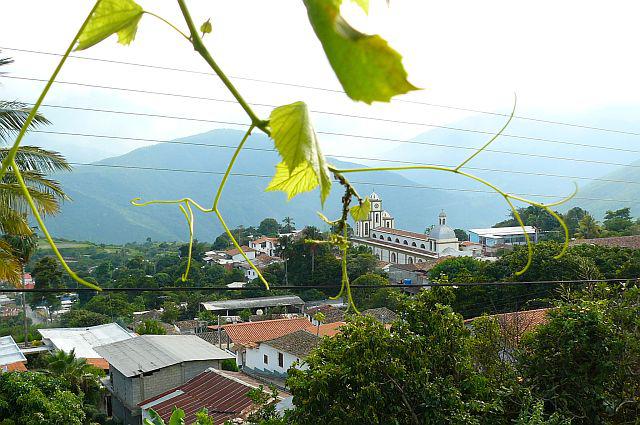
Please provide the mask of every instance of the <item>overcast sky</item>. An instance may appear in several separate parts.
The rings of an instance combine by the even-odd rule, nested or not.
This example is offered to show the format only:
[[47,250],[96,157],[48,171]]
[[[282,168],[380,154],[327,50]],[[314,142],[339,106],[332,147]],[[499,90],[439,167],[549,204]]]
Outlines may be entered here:
[[[636,1],[474,1],[395,1],[373,0],[369,17],[349,3],[342,9],[352,25],[366,32],[382,34],[402,55],[412,83],[424,89],[404,98],[434,103],[505,112],[510,110],[514,91],[519,97],[518,113],[552,119],[617,105],[636,105],[639,93],[640,57],[637,53],[640,4]],[[219,64],[230,75],[334,88],[340,88],[306,17],[306,11],[301,1],[191,0],[192,15],[198,24],[211,17],[214,32],[204,39]],[[89,0],[39,1],[3,1],[0,46],[62,53],[93,3]],[[345,95],[236,80],[247,101],[278,105],[302,99],[314,109],[443,124],[454,122],[471,114],[424,106],[393,103],[368,106],[351,102]],[[134,94],[56,85],[46,103],[189,116],[205,119],[247,122],[241,110],[233,104],[179,99],[161,96]],[[58,79],[63,80],[221,98],[230,98],[217,78],[70,59]],[[80,55],[206,71],[206,65],[175,32],[151,16],[143,16],[135,43],[123,48],[112,37]],[[208,130],[221,125],[152,118],[135,118],[101,114],[46,110],[57,130],[164,139],[169,139]],[[429,128],[315,115],[314,120],[318,129],[395,138],[411,138]],[[14,75],[47,79],[58,58],[8,51],[3,52],[17,61],[4,70]],[[324,152],[381,154],[390,148],[389,144],[324,137]],[[34,101],[43,84],[2,78],[0,98]],[[184,28],[176,2],[167,0],[139,1],[145,7]],[[106,154],[128,150],[137,145],[119,142],[107,147],[102,140],[95,149]],[[268,117],[269,108],[256,108],[263,117]]]

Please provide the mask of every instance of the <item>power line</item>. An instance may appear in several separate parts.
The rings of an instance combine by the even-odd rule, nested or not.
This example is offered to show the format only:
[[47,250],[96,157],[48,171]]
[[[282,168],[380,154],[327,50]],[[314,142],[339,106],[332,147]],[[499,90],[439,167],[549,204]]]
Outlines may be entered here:
[[[78,137],[97,138],[103,138],[113,140],[151,142],[155,143],[205,147],[210,148],[236,149],[237,146],[226,145],[211,143],[187,142],[189,141],[156,139],[97,134],[43,130],[30,130],[31,133],[38,133]],[[583,180],[630,184],[640,184],[640,182],[636,181],[568,175],[537,172],[510,170],[489,168],[465,166],[465,169],[470,170],[482,171],[502,173],[561,178],[577,180]],[[377,157],[365,157],[326,153],[326,156],[352,160],[361,160],[412,165],[431,165],[447,167],[456,166],[451,164],[431,164],[420,162],[409,161],[393,159],[385,159]],[[277,149],[248,147],[244,147],[245,150],[249,150],[265,152],[277,152]]]
[[[214,175],[223,175],[226,173],[221,171],[201,170],[197,170],[178,168],[139,166],[119,164],[107,164],[89,163],[69,162],[69,165],[93,167],[123,169],[131,169],[148,171],[175,172]],[[399,184],[352,180],[351,182],[355,184],[372,185],[376,186],[421,189],[426,189],[448,191],[465,192],[495,194],[497,193],[489,190],[471,189],[439,187],[421,185]],[[633,200],[625,200],[609,198],[596,198],[575,196],[573,199],[591,200],[617,202],[636,202]],[[536,194],[524,193],[512,193],[513,195],[534,197],[553,198],[563,198],[565,195]],[[245,173],[231,172],[231,176],[262,178],[267,178],[271,179],[274,176],[249,173]]]
[[[85,57],[74,55],[69,55],[68,58],[90,61],[163,70],[168,71],[181,72],[202,75],[216,75],[211,72],[164,66],[106,59]],[[636,136],[640,136],[640,132],[616,129],[573,123],[551,120],[519,115],[514,115],[514,118],[535,122],[607,132]],[[293,87],[327,92],[345,94],[343,90],[288,82],[267,80],[243,76],[231,75],[230,78],[234,79],[274,85]],[[495,116],[508,117],[509,114],[500,113],[478,109],[469,108],[449,105],[444,105],[421,101],[405,99],[393,99],[393,102],[411,104],[476,113]],[[0,47],[0,50],[7,50],[33,54],[47,55],[60,57],[62,55],[58,53],[7,47]]]
[[[446,283],[429,283],[408,285],[400,284],[391,284],[382,286],[360,285],[349,285],[353,289],[360,289],[375,290],[389,288],[395,289],[441,287],[500,286],[558,285],[609,282],[639,282],[640,278],[625,279],[620,277],[615,279],[571,280],[516,281],[467,282],[461,283],[452,282]],[[342,285],[287,285],[285,286],[275,286],[268,290],[263,288],[247,287],[239,287],[229,288],[225,286],[197,287],[190,286],[142,288],[129,287],[111,288],[102,288],[102,292],[175,292],[196,291],[207,292],[230,291],[267,291],[321,289],[340,289]],[[0,292],[50,293],[61,293],[73,291],[90,292],[98,292],[92,288],[81,287],[77,288],[35,288],[31,289],[15,288],[0,289]]]
[[[130,88],[126,88],[85,83],[56,80],[55,83],[75,86],[127,92],[165,96],[226,103],[237,104],[236,100],[182,94]],[[488,131],[455,127],[435,124],[406,121],[350,114],[316,110],[310,110],[314,113],[343,117],[369,120],[407,125],[424,126],[446,129],[454,131],[459,131],[468,132],[486,135],[492,135],[496,133]],[[614,151],[634,153],[640,153],[640,150],[573,142],[568,141],[536,137],[503,133],[500,137],[508,137],[533,141],[574,146]],[[45,82],[46,79],[7,75],[3,77],[19,80]],[[278,105],[251,102],[251,106],[256,106],[274,108]]]
[[[154,118],[160,118],[211,123],[249,127],[247,123],[206,119],[181,116],[171,115],[136,112],[84,107],[78,107],[62,105],[42,104],[41,107],[46,107],[60,109],[77,110],[91,112],[119,114],[120,115],[138,116]],[[487,148],[483,151],[519,156],[564,161],[618,166],[636,168],[640,168],[640,165],[576,158],[526,153],[499,150]],[[317,131],[316,133],[320,134],[364,139],[380,141],[388,141],[401,143],[433,146],[474,151],[478,148],[418,141],[387,138],[325,131]]]

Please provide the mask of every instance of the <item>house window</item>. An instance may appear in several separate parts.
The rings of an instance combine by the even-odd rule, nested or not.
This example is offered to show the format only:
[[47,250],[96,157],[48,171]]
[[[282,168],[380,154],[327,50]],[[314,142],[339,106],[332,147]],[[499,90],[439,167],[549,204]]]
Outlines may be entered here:
[[284,358],[283,353],[278,353],[278,363],[279,367],[284,367]]
[[395,253],[391,253],[391,262],[394,263],[396,262],[396,255]]
[[263,362],[264,364],[268,364],[268,355],[264,354],[266,355],[263,355]]
[[413,264],[413,262],[414,262],[412,257],[408,257],[408,262],[409,264]]

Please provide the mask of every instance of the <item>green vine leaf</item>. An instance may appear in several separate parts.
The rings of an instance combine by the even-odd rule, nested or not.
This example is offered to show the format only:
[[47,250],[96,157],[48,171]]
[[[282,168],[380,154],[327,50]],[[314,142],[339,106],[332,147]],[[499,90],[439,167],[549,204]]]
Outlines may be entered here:
[[138,24],[144,12],[142,7],[132,0],[101,0],[86,26],[83,32],[79,35],[76,51],[86,49],[100,42],[114,34],[118,34],[118,42],[124,45],[128,45],[134,40],[137,30]]
[[307,105],[303,102],[296,102],[291,104],[278,107],[271,112],[269,124],[271,129],[271,136],[282,159],[276,170],[276,175],[267,190],[283,190],[289,195],[289,199],[299,193],[311,190],[320,184],[321,200],[323,204],[330,191],[331,181],[328,168],[310,119]]
[[203,36],[212,32],[212,25],[210,21],[210,19],[209,19],[203,23],[200,28],[201,33],[202,31]]
[[[307,9],[310,22],[324,49],[326,55],[334,71],[346,93],[351,99],[369,104],[375,101],[387,102],[394,96],[418,89],[407,81],[407,73],[403,67],[400,54],[390,47],[384,39],[377,35],[368,35],[360,32],[349,25],[340,14],[340,7],[343,0],[304,0]],[[362,0],[352,0],[362,7],[369,2]]]
[[282,191],[286,193],[289,200],[301,193],[314,190],[319,184],[317,175],[309,163],[305,162],[299,165],[290,173],[288,166],[281,162],[276,167],[276,173],[266,189],[266,191]]
[[371,204],[368,196],[361,204],[351,207],[350,212],[351,215],[354,220],[357,221],[367,220],[371,209]]

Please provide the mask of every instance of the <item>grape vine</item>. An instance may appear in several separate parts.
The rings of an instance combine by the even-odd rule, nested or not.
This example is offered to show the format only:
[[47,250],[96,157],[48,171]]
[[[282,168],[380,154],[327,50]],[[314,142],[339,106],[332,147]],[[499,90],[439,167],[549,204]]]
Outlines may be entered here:
[[[203,38],[212,31],[211,21],[207,20],[197,27],[184,0],[176,0],[187,29],[185,33],[176,25],[155,13],[145,10],[133,0],[97,0],[53,72],[19,133],[0,170],[0,179],[10,170],[15,176],[40,228],[61,264],[74,280],[96,290],[100,288],[76,275],[65,262],[36,208],[15,161],[17,150],[32,120],[72,50],[85,50],[116,34],[120,43],[128,46],[135,38],[139,23],[145,14],[159,20],[180,35],[209,66],[242,108],[252,123],[235,150],[217,190],[211,207],[207,208],[188,197],[172,200],[153,200],[142,202],[140,198],[132,199],[131,204],[137,207],[156,205],[177,205],[187,221],[189,232],[189,256],[182,280],[187,280],[191,262],[195,219],[194,208],[204,213],[214,213],[232,242],[268,290],[270,286],[260,271],[246,255],[228,227],[219,208],[222,193],[235,163],[252,131],[259,130],[271,138],[281,158],[274,175],[266,191],[284,191],[289,199],[301,193],[319,189],[321,202],[323,206],[331,190],[333,179],[344,188],[340,218],[331,220],[319,213],[320,218],[335,229],[327,241],[307,240],[308,243],[329,244],[338,248],[342,256],[342,270],[341,289],[335,298],[346,295],[350,308],[358,311],[353,301],[347,273],[347,252],[350,244],[347,235],[347,221],[350,215],[355,221],[367,219],[371,208],[370,200],[360,196],[346,176],[351,173],[376,171],[431,170],[453,173],[485,185],[502,196],[512,211],[520,226],[524,229],[524,224],[512,201],[518,201],[542,208],[552,215],[564,228],[565,242],[557,257],[565,254],[569,239],[568,229],[562,219],[550,207],[566,202],[577,193],[554,203],[540,203],[508,193],[487,181],[461,169],[499,137],[512,120],[516,104],[504,126],[479,149],[455,167],[417,166],[340,169],[328,164],[321,150],[319,141],[313,127],[307,105],[302,101],[274,108],[268,120],[260,119],[214,59],[203,42]],[[351,26],[339,13],[343,0],[303,0],[311,26],[322,46],[329,62],[348,97],[369,104],[375,101],[388,102],[392,97],[418,89],[407,80],[401,57],[381,36],[364,34]],[[532,243],[525,231],[529,260],[515,275],[523,274],[530,266],[532,259]],[[368,13],[369,0],[351,0]],[[357,204],[350,206],[354,198]]]

